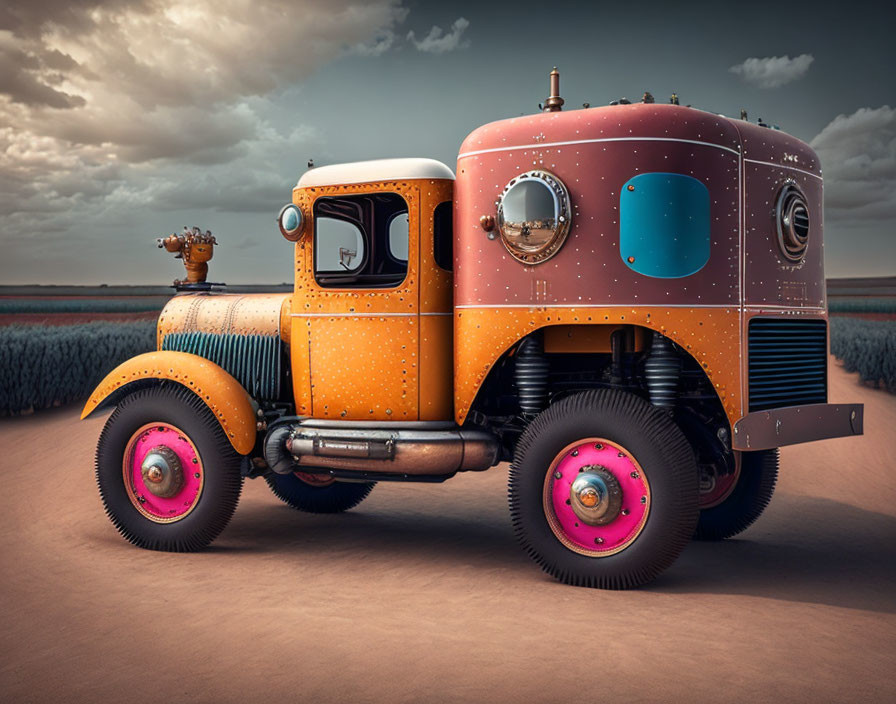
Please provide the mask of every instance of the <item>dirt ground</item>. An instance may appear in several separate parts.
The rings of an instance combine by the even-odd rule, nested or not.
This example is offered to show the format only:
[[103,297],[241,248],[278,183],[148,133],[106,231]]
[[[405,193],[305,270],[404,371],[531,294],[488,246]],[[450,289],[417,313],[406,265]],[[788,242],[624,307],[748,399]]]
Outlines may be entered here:
[[360,507],[341,516],[311,516],[281,506],[260,479],[247,483],[234,521],[210,549],[197,555],[141,551],[123,542],[104,515],[92,476],[93,448],[105,418],[79,422],[74,407],[0,421],[3,475],[0,508],[0,698],[4,702],[252,702],[256,701],[377,702],[893,702],[896,694],[896,397],[861,386],[834,366],[830,399],[866,403],[866,435],[784,449],[779,491],[764,517],[738,539],[718,544],[693,543],[659,581],[637,591],[607,592],[562,586],[544,575],[517,547],[506,512],[506,467],[457,477],[443,485],[380,484]]

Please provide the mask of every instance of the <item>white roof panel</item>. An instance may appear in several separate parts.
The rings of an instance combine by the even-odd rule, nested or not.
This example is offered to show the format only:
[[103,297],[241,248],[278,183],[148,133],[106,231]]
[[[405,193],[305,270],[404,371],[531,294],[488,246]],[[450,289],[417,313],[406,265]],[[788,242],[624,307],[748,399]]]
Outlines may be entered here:
[[298,188],[399,180],[404,179],[456,179],[450,168],[437,160],[422,158],[395,158],[329,165],[311,168],[301,176],[297,184]]

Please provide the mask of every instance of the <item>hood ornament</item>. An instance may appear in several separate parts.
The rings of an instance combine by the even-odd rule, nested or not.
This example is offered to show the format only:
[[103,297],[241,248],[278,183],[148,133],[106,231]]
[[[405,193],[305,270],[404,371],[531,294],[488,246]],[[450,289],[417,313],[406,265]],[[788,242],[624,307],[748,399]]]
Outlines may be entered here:
[[172,283],[177,290],[209,290],[213,286],[220,286],[225,285],[206,282],[208,270],[208,261],[213,257],[214,247],[219,243],[209,229],[204,233],[197,227],[190,228],[185,226],[181,234],[174,233],[164,238],[157,238],[157,246],[175,254],[175,258],[182,259],[186,272],[186,280],[176,280]]

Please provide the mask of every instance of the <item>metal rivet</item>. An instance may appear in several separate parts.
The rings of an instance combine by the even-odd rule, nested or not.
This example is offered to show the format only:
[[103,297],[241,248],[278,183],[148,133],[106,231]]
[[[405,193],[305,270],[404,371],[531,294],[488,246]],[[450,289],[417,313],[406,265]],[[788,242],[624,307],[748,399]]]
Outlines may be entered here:
[[553,476],[557,479],[561,479],[562,477],[562,475],[560,471],[556,471]]
[[646,504],[647,498],[646,496],[642,496],[640,499],[641,504]]
[[198,458],[194,457],[192,460],[192,461],[194,464],[198,464]]
[[629,515],[630,511],[627,509],[623,509],[621,512],[621,514],[625,516]]
[[600,537],[598,537],[594,539],[595,544],[602,544],[604,543],[604,539]]
[[146,502],[146,501],[145,497],[141,496],[138,497],[138,502],[142,504]]
[[570,499],[566,499],[565,503],[567,504],[565,505],[570,505],[571,503]]
[[604,449],[603,448],[603,445],[600,443],[596,443],[595,445],[595,449],[600,450]]
[[571,454],[573,457],[577,457],[579,453],[579,451],[577,450],[573,450]]
[[636,190],[635,189],[634,185],[628,185],[627,190],[632,191]]
[[194,473],[194,477],[198,479],[199,477],[200,479],[200,474],[201,473],[198,472]]
[[639,477],[638,473],[636,472],[631,472],[630,477],[634,479],[638,479]]
[[626,455],[622,452],[618,452],[617,455],[620,458],[624,458],[625,456]]

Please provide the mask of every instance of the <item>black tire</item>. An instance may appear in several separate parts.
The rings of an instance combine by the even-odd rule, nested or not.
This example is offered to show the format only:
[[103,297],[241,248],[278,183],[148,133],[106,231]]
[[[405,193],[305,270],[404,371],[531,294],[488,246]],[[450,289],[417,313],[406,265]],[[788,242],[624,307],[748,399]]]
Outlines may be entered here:
[[264,478],[274,494],[291,507],[304,512],[329,514],[343,512],[355,507],[370,494],[375,482],[335,482],[322,486],[313,486],[294,474],[281,474],[271,473]]
[[[534,419],[518,441],[509,476],[509,501],[514,530],[525,551],[550,575],[567,584],[610,589],[626,589],[647,583],[673,563],[692,537],[698,517],[698,474],[692,448],[670,417],[634,395],[614,390],[580,392],[556,402]],[[631,544],[615,554],[597,557],[580,554],[566,547],[553,532],[546,517],[543,502],[546,472],[561,451],[582,438],[602,437],[625,448],[641,467],[650,484],[651,504],[644,527]]]
[[744,531],[758,519],[768,505],[774,493],[778,474],[779,456],[777,449],[742,453],[740,475],[730,495],[720,503],[715,506],[701,510],[694,538],[698,540],[715,541],[732,537]]
[[[242,488],[241,457],[232,447],[217,421],[208,408],[195,394],[179,386],[165,385],[140,390],[124,398],[106,422],[98,443],[96,458],[96,479],[107,515],[125,539],[136,546],[148,549],[177,552],[196,551],[209,545],[224,529],[236,509]],[[203,472],[203,484],[194,508],[181,519],[166,523],[156,522],[139,511],[130,497],[123,474],[123,460],[129,441],[138,429],[152,423],[168,423],[180,429],[196,448]]]

